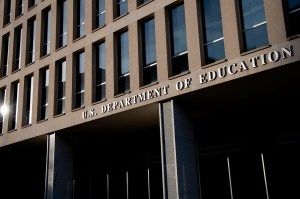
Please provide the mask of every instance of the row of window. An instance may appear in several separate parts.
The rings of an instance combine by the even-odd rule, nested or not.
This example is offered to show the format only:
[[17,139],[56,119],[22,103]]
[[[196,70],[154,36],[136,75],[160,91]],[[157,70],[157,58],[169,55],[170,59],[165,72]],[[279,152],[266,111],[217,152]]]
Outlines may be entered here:
[[[210,63],[225,58],[224,45],[224,40],[222,26],[220,0],[203,0],[201,2],[206,63]],[[245,50],[248,51],[268,44],[268,39],[263,0],[256,0],[252,1],[240,0],[240,6],[242,13],[242,28]],[[171,76],[179,74],[188,70],[188,56],[185,26],[185,13],[183,1],[169,8],[169,20],[171,59]],[[141,58],[142,68],[141,72],[142,76],[142,85],[150,84],[157,81],[157,75],[155,25],[155,18],[153,16],[140,22],[141,41],[140,46],[142,55]],[[115,94],[119,94],[124,93],[130,90],[130,77],[129,48],[128,29],[123,29],[115,34],[116,48],[116,87]],[[94,69],[95,79],[93,87],[93,100],[94,102],[103,100],[106,96],[106,82],[105,39],[98,43],[94,43],[93,50]],[[74,65],[73,69],[75,72],[73,77],[74,89],[72,108],[75,109],[83,106],[85,89],[84,80],[85,74],[85,55],[84,48],[73,54]],[[55,106],[55,114],[60,114],[64,112],[66,69],[66,59],[57,62],[56,83],[55,95],[56,101]],[[50,53],[51,15],[51,6],[42,11],[41,57]],[[34,15],[28,21],[25,64],[29,64],[35,61],[36,19]],[[42,120],[47,118],[49,71],[48,68],[41,71],[41,77],[43,86],[39,86],[39,93],[41,93],[39,101],[40,110],[37,119]],[[25,77],[24,98],[24,125],[31,124],[32,96],[32,91],[34,78],[32,74]],[[11,87],[12,96],[10,98],[9,130],[16,129],[16,116],[18,108],[18,104],[19,82],[14,82]],[[15,28],[12,72],[20,69],[22,43],[22,25]],[[67,44],[67,35],[66,30],[67,16],[66,12],[67,4],[67,0],[63,0],[58,3],[59,9],[59,40],[62,46]],[[2,77],[7,76],[9,51],[10,35],[8,32],[2,38],[2,47],[0,75]],[[84,32],[84,12],[80,11],[77,18],[78,22],[76,28],[79,38]],[[300,1],[288,1],[289,8],[295,10],[287,15],[295,17],[299,14]],[[1,98],[0,104],[4,104],[5,98],[5,88],[3,88],[0,94]],[[77,9],[82,9],[85,4],[83,0],[78,0]],[[124,10],[121,5],[128,2],[119,0],[120,10]]]

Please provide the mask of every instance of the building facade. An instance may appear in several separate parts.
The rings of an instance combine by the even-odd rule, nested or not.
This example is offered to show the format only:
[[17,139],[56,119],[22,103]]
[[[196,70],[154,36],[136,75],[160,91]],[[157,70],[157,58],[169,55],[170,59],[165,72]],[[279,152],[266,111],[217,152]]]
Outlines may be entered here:
[[300,198],[298,187],[300,183],[300,130],[298,115],[300,111],[300,25],[300,0],[294,0],[0,0],[0,173],[0,198],[91,199],[99,198],[112,199],[211,199],[219,198],[252,199]]

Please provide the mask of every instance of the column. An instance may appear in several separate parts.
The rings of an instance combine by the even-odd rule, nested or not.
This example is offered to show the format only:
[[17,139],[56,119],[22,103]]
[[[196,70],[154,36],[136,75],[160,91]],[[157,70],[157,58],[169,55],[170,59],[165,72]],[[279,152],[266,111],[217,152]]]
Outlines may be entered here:
[[46,166],[45,189],[45,199],[55,199],[57,198],[72,199],[73,181],[73,156],[72,158],[73,153],[71,145],[63,139],[63,137],[54,133],[47,136],[47,149]]
[[196,148],[195,144],[192,118],[188,111],[173,100],[171,100],[160,104],[160,122],[162,155],[163,179],[164,199],[199,199],[198,175],[197,170]]
[[130,90],[133,91],[138,90],[140,85],[140,78],[139,71],[140,67],[139,62],[139,58],[138,39],[138,22],[133,22],[135,23],[129,24],[128,30],[129,52],[129,56],[130,76]]

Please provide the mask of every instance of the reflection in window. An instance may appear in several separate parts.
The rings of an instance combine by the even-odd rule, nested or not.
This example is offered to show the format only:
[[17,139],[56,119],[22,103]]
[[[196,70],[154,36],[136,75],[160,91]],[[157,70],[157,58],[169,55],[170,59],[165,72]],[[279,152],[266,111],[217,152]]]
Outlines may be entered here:
[[204,27],[205,32],[204,30],[205,60],[206,64],[208,64],[224,58],[225,57],[224,46],[224,40],[222,26],[221,12],[220,5],[220,0],[205,0],[200,2],[202,2],[202,8]]
[[299,24],[300,14],[300,1],[298,0],[288,0],[287,2],[287,6],[288,12],[287,10],[288,18],[288,35],[291,36],[295,35],[300,34],[300,28]]
[[31,18],[28,22],[28,43],[27,60],[27,64],[31,63],[35,61],[35,49],[36,33],[36,21],[35,17],[33,18]]
[[6,88],[1,88],[0,91],[0,136],[3,132],[3,128],[4,118],[7,110],[6,105]]
[[186,71],[188,70],[188,58],[187,43],[186,36],[185,17],[184,4],[180,4],[175,7],[171,8],[170,13],[170,27],[171,45],[172,67],[172,75],[176,75]]
[[59,61],[56,66],[56,77],[57,75],[56,84],[56,98],[57,102],[56,107],[56,114],[61,114],[65,112],[65,98],[66,80],[66,60],[61,60],[63,61]]
[[244,50],[247,51],[263,46],[268,44],[268,39],[266,22],[264,8],[264,4],[263,0],[240,0],[242,13],[242,25],[244,44]]
[[117,60],[118,68],[117,66],[118,72],[118,77],[117,92],[118,94],[123,93],[129,90],[130,88],[130,76],[129,59],[129,55],[128,36],[128,31],[125,31],[118,34],[117,43],[117,48],[118,52],[117,57],[118,55],[118,62]]
[[16,0],[16,12],[15,16],[17,17],[21,15],[22,13],[23,15],[23,10],[24,4],[23,0]]
[[47,119],[48,111],[48,97],[49,79],[49,70],[47,67],[46,69],[42,69],[41,72],[40,76],[41,80],[40,91],[41,91],[40,108],[40,118],[38,119],[42,120]]
[[12,1],[10,0],[5,0],[4,3],[4,11],[3,15],[4,13],[3,20],[3,26],[4,26],[9,23],[10,23],[11,19],[11,7]]
[[11,98],[10,103],[9,120],[9,126],[8,130],[12,130],[16,129],[17,125],[17,115],[19,95],[19,82],[13,82],[11,86]]
[[21,65],[21,58],[22,42],[22,26],[17,26],[19,27],[15,28],[14,50],[13,63],[13,69],[11,70],[15,71],[19,69],[20,69]]
[[8,64],[9,56],[9,50],[10,36],[8,32],[7,34],[5,34],[2,38],[2,52],[1,56],[2,56],[1,60],[0,77],[3,77],[7,75]]
[[24,101],[24,118],[23,125],[27,125],[32,124],[32,107],[33,91],[33,87],[34,79],[33,75],[28,75],[30,76],[26,76],[25,79],[24,96],[25,94]]
[[74,17],[75,21],[75,39],[78,38],[79,38],[85,35],[85,0],[76,0],[75,3]]
[[157,67],[156,58],[156,54],[155,27],[155,23],[154,18],[152,18],[142,23],[142,46],[143,54],[142,58],[143,62],[143,85],[146,85],[157,81]]
[[94,10],[95,8],[94,14],[95,12],[94,17],[94,22],[93,29],[95,29],[101,27],[105,25],[105,0],[94,0]]
[[96,91],[94,92],[96,93],[95,97],[95,101],[99,101],[105,98],[106,96],[106,74],[105,47],[105,42],[102,42],[95,45],[95,60],[96,58],[95,73],[96,77],[95,86]]
[[43,10],[42,15],[42,21],[43,19],[42,28],[42,40],[41,45],[42,50],[41,51],[41,56],[44,56],[50,54],[50,44],[51,26],[51,12],[50,8],[45,9],[47,10]]
[[58,1],[58,12],[57,16],[58,28],[57,37],[58,39],[57,44],[57,48],[59,48],[67,45],[67,0],[62,0]]
[[75,61],[74,59],[75,65],[75,75],[76,73],[75,80],[75,107],[73,108],[78,108],[83,106],[84,104],[84,91],[85,93],[84,86],[84,79],[85,65],[85,61],[84,52],[80,52],[80,53],[75,54]]
[[127,13],[128,11],[128,5],[127,0],[115,0],[116,4],[116,17],[122,16],[123,15]]

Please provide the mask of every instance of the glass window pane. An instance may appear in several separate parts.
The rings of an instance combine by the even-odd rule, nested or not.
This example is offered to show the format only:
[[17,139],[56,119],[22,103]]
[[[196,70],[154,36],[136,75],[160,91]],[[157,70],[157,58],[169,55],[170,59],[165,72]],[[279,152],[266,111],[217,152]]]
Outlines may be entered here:
[[244,29],[248,29],[252,27],[257,24],[261,23],[265,21],[264,5],[263,0],[250,0],[252,1],[246,0],[242,0],[242,5],[243,21],[243,25]]
[[266,23],[262,25],[252,29],[250,29],[244,32],[245,40],[245,47],[247,51],[263,46],[268,44],[268,39]]
[[225,55],[224,48],[224,41],[222,38],[222,40],[206,45],[206,60],[209,64],[210,63],[214,62],[218,60],[224,59]]
[[172,9],[170,15],[171,13],[171,26],[172,50],[172,56],[174,56],[186,51],[187,51],[186,36],[185,18],[184,5],[182,4]]
[[220,0],[204,0],[203,3],[204,20],[205,26],[205,37],[206,43],[209,43],[215,40],[223,37],[222,23],[220,5]]
[[123,75],[129,73],[129,56],[128,39],[128,33],[127,31],[122,33],[119,36],[119,44],[118,48],[119,52],[119,62],[120,60],[119,67],[119,72],[118,70],[119,75]]
[[155,23],[153,18],[143,23],[142,29],[143,37],[143,47],[144,63],[144,67],[151,64],[156,62],[156,51],[155,28]]
[[116,2],[117,6],[116,4],[117,10],[117,17],[125,14],[129,11],[128,10],[127,0],[117,0]]

